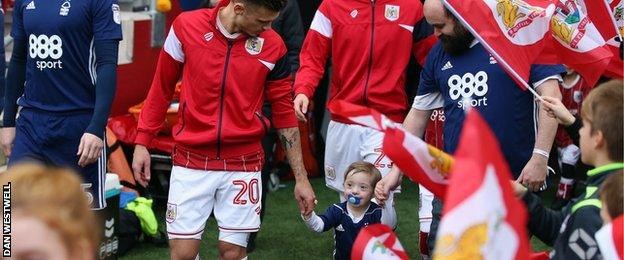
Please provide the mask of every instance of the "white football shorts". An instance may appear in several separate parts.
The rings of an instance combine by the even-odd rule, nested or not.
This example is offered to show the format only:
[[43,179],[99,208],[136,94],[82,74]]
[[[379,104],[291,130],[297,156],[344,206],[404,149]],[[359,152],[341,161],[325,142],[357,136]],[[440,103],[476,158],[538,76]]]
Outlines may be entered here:
[[256,232],[260,229],[261,188],[261,172],[220,171],[210,171],[191,169],[178,166],[172,168],[166,216],[168,239],[196,239],[200,240],[207,220],[213,211],[221,233],[245,233]]

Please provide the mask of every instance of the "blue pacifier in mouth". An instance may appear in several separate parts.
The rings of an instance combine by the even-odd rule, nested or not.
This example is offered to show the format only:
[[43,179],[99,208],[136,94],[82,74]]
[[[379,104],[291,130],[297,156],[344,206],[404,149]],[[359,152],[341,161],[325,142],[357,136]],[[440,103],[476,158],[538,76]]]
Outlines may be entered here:
[[348,195],[348,199],[347,201],[351,204],[355,206],[356,206],[360,205],[362,199],[360,197],[350,194]]

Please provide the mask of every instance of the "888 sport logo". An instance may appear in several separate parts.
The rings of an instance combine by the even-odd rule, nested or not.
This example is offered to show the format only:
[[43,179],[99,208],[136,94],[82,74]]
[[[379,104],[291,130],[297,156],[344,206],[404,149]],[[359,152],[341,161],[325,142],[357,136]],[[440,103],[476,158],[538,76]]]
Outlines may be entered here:
[[449,87],[449,96],[453,101],[457,101],[458,105],[458,108],[463,108],[467,106],[477,107],[478,106],[487,106],[487,99],[486,95],[489,89],[488,82],[488,74],[483,71],[479,71],[474,74],[469,72],[462,75],[461,76],[456,74],[449,77],[447,83]]
[[37,69],[41,70],[48,69],[62,69],[62,62],[60,59],[63,53],[62,44],[63,46],[62,39],[57,35],[52,35],[50,36],[42,34],[43,35],[39,35],[29,34],[29,54],[31,58],[36,60],[36,65]]

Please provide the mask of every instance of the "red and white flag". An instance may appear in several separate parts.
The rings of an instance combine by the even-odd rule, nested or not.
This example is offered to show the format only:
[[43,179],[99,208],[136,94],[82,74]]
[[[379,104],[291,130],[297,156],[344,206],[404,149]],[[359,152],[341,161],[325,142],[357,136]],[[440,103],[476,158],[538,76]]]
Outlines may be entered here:
[[383,146],[384,153],[392,160],[411,181],[421,184],[439,198],[444,199],[446,195],[448,180],[447,180],[453,161],[453,157],[448,154],[425,142],[421,139],[413,135],[401,127],[387,128],[384,135]]
[[[551,46],[546,48],[544,53],[537,61],[537,63],[559,63],[564,64],[578,72],[589,85],[593,86],[602,75],[613,57],[613,53],[609,48],[600,32],[597,28],[595,23],[589,18],[586,2],[599,2],[604,0],[593,0],[589,1],[577,0],[554,0],[556,7],[551,19],[550,28],[552,35]],[[549,56],[554,56],[555,60],[548,60]]]
[[529,247],[526,232],[527,212],[523,203],[514,196],[510,181],[512,177],[508,166],[500,150],[498,142],[485,121],[476,110],[470,110],[465,120],[458,148],[450,177],[448,190],[444,204],[443,216],[439,227],[433,259],[529,259]]
[[612,14],[612,16],[615,22],[617,29],[619,33],[620,37],[624,38],[624,0],[608,0],[609,10]]
[[531,64],[565,64],[580,73],[592,86],[605,71],[613,56],[604,39],[592,21],[588,16],[584,1],[572,0],[444,0],[448,8],[484,46],[499,62],[512,78],[523,88],[527,88]]
[[327,105],[327,109],[332,113],[351,121],[351,123],[356,124],[362,125],[380,131],[384,131],[387,127],[396,125],[397,124],[384,115],[374,109],[371,108],[353,104],[342,100],[336,100],[331,102]]
[[382,224],[373,224],[365,227],[360,231],[353,245],[351,257],[352,260],[399,260],[410,259],[399,241],[397,237],[389,226]]
[[624,215],[620,215],[610,223],[604,226],[598,231],[596,232],[595,237],[601,253],[604,260],[616,260],[623,259],[624,257],[623,249],[624,245],[623,233],[624,229]]
[[612,52],[613,56],[605,72],[606,76],[614,78],[624,78],[624,63],[621,58],[619,51],[621,40],[624,35],[624,0],[610,0],[609,3],[605,0],[585,0],[584,2],[587,8],[587,13],[589,17],[594,23],[600,33],[605,40],[610,51]]
[[384,153],[396,164],[409,179],[424,186],[433,193],[437,197],[444,198],[447,184],[447,177],[454,159],[449,155],[429,144],[405,130],[402,126],[373,109],[338,100],[331,102],[328,106],[328,110],[335,114],[356,124],[363,125],[384,132],[383,149]]
[[607,0],[583,0],[585,5],[587,9],[587,13],[589,17],[594,23],[596,27],[599,31],[603,38],[608,40],[618,35],[618,28],[613,11],[619,6],[620,12],[619,16],[621,16],[622,0],[610,0],[611,4],[608,3]]
[[546,46],[549,36],[550,19],[555,9],[555,5],[549,1],[537,0],[444,0],[446,6],[496,59],[513,79],[524,89],[528,88],[528,81],[530,73],[530,67]]

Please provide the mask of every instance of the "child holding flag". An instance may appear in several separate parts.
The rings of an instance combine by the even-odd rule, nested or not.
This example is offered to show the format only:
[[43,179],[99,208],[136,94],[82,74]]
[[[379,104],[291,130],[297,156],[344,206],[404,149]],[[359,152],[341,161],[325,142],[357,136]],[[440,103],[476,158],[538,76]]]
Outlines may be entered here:
[[[543,206],[538,196],[532,193],[527,193],[525,188],[520,183],[514,182],[515,191],[526,203],[530,217],[528,225],[529,230],[547,245],[553,246],[553,250],[550,255],[550,259],[601,259],[601,252],[597,248],[594,236],[603,224],[600,214],[602,204],[599,199],[598,188],[608,177],[624,169],[623,128],[622,124],[624,99],[623,82],[618,80],[608,82],[593,89],[584,101],[581,110],[581,117],[584,125],[579,131],[580,139],[581,161],[589,165],[594,165],[595,168],[587,172],[587,183],[586,192],[575,198],[560,211],[553,211]],[[546,105],[548,113],[558,115],[556,107]]]
[[335,232],[335,242],[334,259],[350,259],[353,244],[360,230],[365,226],[376,223],[382,223],[394,228],[396,221],[396,217],[395,212],[388,207],[383,208],[371,200],[373,196],[374,187],[381,178],[381,172],[371,163],[363,161],[358,161],[351,164],[345,173],[344,181],[343,185],[344,189],[344,196],[347,197],[347,201],[329,206],[325,213],[319,216],[313,212],[307,215],[302,215],[302,217],[308,227],[315,232],[324,232],[334,228]]

